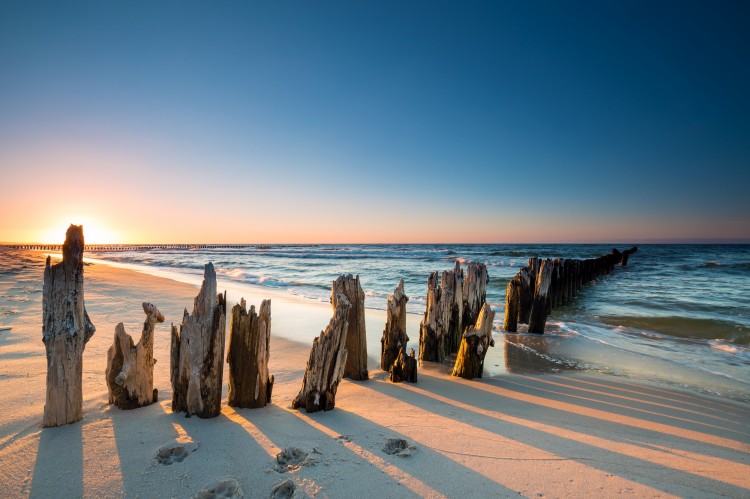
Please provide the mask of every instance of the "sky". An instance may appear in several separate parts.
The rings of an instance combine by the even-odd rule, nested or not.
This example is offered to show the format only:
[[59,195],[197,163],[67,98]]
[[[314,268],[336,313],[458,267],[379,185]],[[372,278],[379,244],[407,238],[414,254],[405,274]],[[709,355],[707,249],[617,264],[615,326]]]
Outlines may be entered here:
[[533,2],[378,1],[374,2],[166,2],[59,2],[3,0],[0,4],[0,242],[61,242],[69,223],[83,224],[87,242],[151,243],[543,242],[750,241],[750,2]]

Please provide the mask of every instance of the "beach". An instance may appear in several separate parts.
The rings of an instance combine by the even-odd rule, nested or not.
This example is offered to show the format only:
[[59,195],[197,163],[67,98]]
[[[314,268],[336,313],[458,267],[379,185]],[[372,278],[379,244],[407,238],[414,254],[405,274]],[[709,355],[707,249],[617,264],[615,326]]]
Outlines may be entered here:
[[[339,386],[334,410],[310,415],[291,409],[291,402],[300,387],[311,344],[293,338],[316,336],[331,317],[331,305],[256,286],[233,284],[228,296],[228,308],[242,297],[257,308],[264,297],[272,299],[271,373],[276,377],[271,404],[261,409],[232,409],[223,402],[221,416],[206,420],[172,413],[169,373],[169,323],[180,323],[184,308],[190,310],[199,285],[99,263],[85,264],[85,305],[97,330],[83,354],[83,421],[56,428],[40,427],[45,397],[45,351],[41,339],[41,292],[45,253],[4,249],[0,255],[0,293],[19,297],[4,314],[0,339],[0,475],[4,495],[12,497],[190,497],[217,481],[234,478],[248,497],[268,497],[276,484],[290,479],[301,493],[313,497],[455,497],[459,496],[596,497],[630,494],[642,497],[748,497],[750,489],[750,406],[741,401],[589,371],[525,369],[517,357],[518,368],[471,381],[450,377],[450,366],[427,363],[420,367],[418,384],[392,384],[379,368],[377,346],[386,320],[383,310],[366,310],[370,380],[356,382],[345,379]],[[143,320],[142,301],[156,304],[167,320],[156,328],[154,377],[160,400],[148,407],[127,411],[109,405],[104,373],[116,323],[121,322],[137,342]],[[281,469],[276,454],[293,446],[308,456],[297,466]],[[156,459],[161,449],[177,449],[175,462],[165,464]],[[413,343],[420,316],[411,314],[407,329]],[[407,442],[400,452],[389,453],[391,438]],[[509,351],[499,345],[487,357],[491,359]],[[228,377],[225,363],[224,398]],[[500,333],[495,342],[506,341]]]

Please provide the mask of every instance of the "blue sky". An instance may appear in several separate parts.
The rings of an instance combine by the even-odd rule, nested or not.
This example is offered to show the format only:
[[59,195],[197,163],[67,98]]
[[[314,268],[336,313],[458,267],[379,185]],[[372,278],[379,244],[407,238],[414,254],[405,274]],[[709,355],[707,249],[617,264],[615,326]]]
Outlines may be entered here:
[[0,211],[14,214],[25,204],[24,216],[1,217],[0,240],[28,240],[80,218],[111,227],[121,242],[165,240],[219,242],[532,242],[750,239],[750,29],[750,4],[739,2],[267,2],[4,2],[0,11]]

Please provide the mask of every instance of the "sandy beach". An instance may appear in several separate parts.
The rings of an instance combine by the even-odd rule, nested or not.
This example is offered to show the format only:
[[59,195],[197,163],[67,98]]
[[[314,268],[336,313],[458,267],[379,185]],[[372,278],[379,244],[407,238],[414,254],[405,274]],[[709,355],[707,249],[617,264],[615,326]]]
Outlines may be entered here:
[[[191,308],[198,286],[97,263],[85,266],[85,305],[97,330],[83,354],[83,421],[57,428],[41,428],[45,391],[46,354],[41,339],[41,292],[45,253],[3,250],[0,254],[0,293],[21,297],[1,317],[0,346],[0,479],[3,497],[191,497],[216,481],[235,478],[247,497],[268,497],[276,484],[290,479],[301,495],[325,497],[505,497],[599,497],[626,494],[642,497],[746,497],[750,496],[750,406],[738,402],[588,373],[534,374],[509,373],[494,378],[468,381],[450,376],[449,365],[421,365],[418,384],[392,384],[378,367],[378,344],[386,318],[384,312],[367,310],[370,381],[342,381],[333,412],[310,414],[291,410],[291,401],[299,389],[311,344],[289,340],[303,332],[311,338],[323,329],[331,315],[330,308],[279,293],[262,297],[258,288],[233,289],[227,297],[230,308],[241,296],[258,307],[262,298],[272,298],[271,374],[275,376],[272,403],[263,409],[232,409],[224,404],[220,417],[205,420],[172,413],[169,374],[169,323],[179,323],[184,308]],[[143,318],[142,301],[155,303],[167,319],[155,332],[155,384],[159,391],[159,403],[127,412],[109,405],[105,380],[106,354],[119,321],[137,342]],[[278,453],[293,446],[307,454],[300,465],[282,469],[275,460]],[[391,439],[405,439],[407,448],[393,455],[387,446]],[[165,448],[175,449],[172,463],[161,463],[157,456]],[[407,332],[415,342],[419,317],[411,317]],[[228,380],[225,363],[224,396]]]

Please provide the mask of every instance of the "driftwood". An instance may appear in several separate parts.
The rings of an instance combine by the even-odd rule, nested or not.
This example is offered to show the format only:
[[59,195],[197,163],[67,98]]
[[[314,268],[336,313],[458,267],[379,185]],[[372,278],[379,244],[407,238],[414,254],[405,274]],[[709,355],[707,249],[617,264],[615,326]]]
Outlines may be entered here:
[[508,332],[517,332],[517,321],[519,313],[519,300],[520,284],[521,278],[517,275],[509,281],[506,288],[505,314],[504,317],[504,330]]
[[339,294],[333,302],[333,316],[325,330],[319,336],[314,339],[303,380],[302,387],[292,403],[293,409],[305,408],[306,412],[311,413],[321,410],[328,411],[333,409],[335,405],[335,397],[338,385],[343,377],[347,354],[346,343],[349,316],[351,305],[345,295]]
[[420,326],[419,360],[443,362],[447,354],[457,351],[460,339],[463,311],[463,273],[457,260],[454,270],[445,270],[438,285],[438,272],[433,272],[428,279],[427,302],[425,314]]
[[401,279],[393,294],[388,296],[387,307],[387,318],[385,327],[381,341],[381,370],[389,372],[401,351],[405,351],[409,338],[406,333],[406,305],[409,299],[404,292],[404,281]]
[[408,356],[407,356],[404,349],[400,350],[398,357],[389,370],[389,378],[393,383],[404,381],[415,383],[417,382],[417,361],[414,350],[412,347]]
[[[471,262],[467,266],[463,283],[462,295],[463,295],[462,319],[461,324],[464,328],[475,324],[478,318],[480,311],[486,300],[486,292],[489,281],[486,265],[482,263]],[[458,343],[457,343],[453,351],[458,351]]]
[[117,325],[115,329],[114,340],[107,353],[107,367],[105,373],[106,380],[109,391],[109,404],[113,404],[122,409],[132,409],[149,405],[157,401],[158,390],[154,388],[153,367],[156,361],[153,357],[154,339],[154,332],[156,323],[164,322],[164,317],[155,305],[144,302],[142,306],[147,318],[144,322],[140,340],[136,346],[130,336],[126,332],[122,322]]
[[226,294],[216,294],[216,275],[212,263],[205,265],[204,278],[200,291],[195,299],[192,315],[185,309],[182,323],[178,330],[177,326],[172,325],[170,374],[173,391],[172,412],[185,412],[187,416],[196,415],[202,418],[215,417],[219,415],[222,392],[222,376],[223,370],[226,320]]
[[71,225],[66,232],[66,237],[62,250],[62,262],[52,265],[48,256],[45,269],[42,300],[43,316],[42,338],[45,346],[47,361],[46,396],[43,420],[43,426],[48,427],[58,426],[79,421],[82,417],[82,355],[86,344],[96,331],[89,318],[84,305],[83,266],[84,239],[82,226]]
[[271,300],[262,300],[259,313],[255,312],[255,307],[251,306],[248,314],[245,300],[241,298],[241,302],[233,307],[231,312],[230,339],[228,349],[227,360],[229,367],[228,405],[233,407],[248,408],[256,408],[263,407],[270,402],[274,379],[268,368],[270,353],[271,321]]
[[452,375],[468,379],[477,378],[482,378],[484,360],[489,347],[494,346],[494,341],[492,338],[492,327],[495,313],[491,308],[489,304],[485,303],[480,311],[476,324],[467,327],[463,335],[462,340],[453,370]]
[[367,354],[364,300],[365,296],[360,284],[359,276],[355,277],[351,275],[341,275],[337,280],[333,282],[331,300],[335,307],[335,300],[338,295],[345,295],[350,304],[346,342],[347,355],[344,376],[354,380],[367,380],[369,376],[367,365]]

